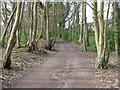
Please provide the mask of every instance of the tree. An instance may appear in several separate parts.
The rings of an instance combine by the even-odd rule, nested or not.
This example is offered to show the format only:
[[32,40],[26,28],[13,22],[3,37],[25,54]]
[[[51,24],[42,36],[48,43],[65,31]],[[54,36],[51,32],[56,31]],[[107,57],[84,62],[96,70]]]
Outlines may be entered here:
[[17,7],[16,6],[11,14],[7,24],[6,25],[6,26],[1,39],[2,43],[2,47],[4,47],[5,37],[7,33],[9,25],[10,25],[10,23],[12,20]]
[[49,30],[49,2],[46,2],[46,23],[47,21],[46,26],[46,36],[47,46],[48,50],[50,47],[50,43]]
[[84,9],[83,13],[84,17],[83,15],[84,26],[83,39],[83,45],[84,51],[87,51],[88,41],[87,42],[88,34],[87,24],[86,17],[86,3],[84,1],[83,5],[84,3],[84,7],[83,11]]
[[34,16],[34,30],[33,31],[32,40],[29,47],[29,51],[32,51],[37,50],[36,35],[37,29],[37,1],[35,1]]
[[20,18],[19,22],[19,26],[16,34],[17,38],[16,42],[17,40],[17,48],[20,48],[20,29],[22,28],[20,28],[23,15],[24,8],[24,4],[26,3],[22,2],[23,3],[22,6]]
[[[97,56],[96,67],[98,68],[102,68],[106,67],[108,62],[107,61],[105,58],[105,54],[106,44],[106,38],[105,40],[106,36],[105,38],[106,33],[105,32],[107,31],[105,31],[107,27],[104,27],[104,2],[101,1],[103,0],[101,0],[100,5],[100,11],[99,20],[99,24],[98,21],[98,17],[97,6],[97,2],[94,2],[93,0],[93,14],[94,22],[95,34],[95,38],[97,50]],[[107,13],[107,15],[106,22],[108,18],[108,15],[109,11]],[[108,5],[108,10],[109,10],[109,6]],[[107,26],[107,22],[106,23]]]
[[83,40],[83,13],[84,7],[84,3],[82,1],[82,14],[81,19],[80,30],[79,43],[80,44],[82,44]]
[[29,36],[28,44],[29,46],[32,40],[32,36],[33,26],[33,15],[34,3],[32,2],[33,3],[29,3],[28,8],[28,13],[30,21],[30,25]]
[[119,27],[120,23],[120,18],[119,20],[120,16],[119,13],[120,15],[120,9],[118,7],[118,2],[114,2],[114,10],[115,24],[115,40],[116,54],[118,58],[120,54],[120,36],[119,38],[120,34],[120,25]]
[[[0,36],[1,38],[1,34],[2,32],[0,27],[0,29]],[[0,18],[1,16],[1,7],[0,9]],[[0,8],[1,6],[1,1],[0,3]],[[0,24],[1,22],[1,17],[0,19]],[[1,28],[1,23],[0,26]]]
[[21,4],[20,0],[18,0],[17,4],[17,8],[16,15],[15,22],[13,26],[12,30],[8,43],[5,53],[3,58],[4,62],[4,68],[6,69],[10,68],[11,64],[11,59],[10,56],[11,58],[11,53],[15,43],[14,41],[15,41],[16,32],[19,25],[19,21],[21,12],[21,8],[22,2]]

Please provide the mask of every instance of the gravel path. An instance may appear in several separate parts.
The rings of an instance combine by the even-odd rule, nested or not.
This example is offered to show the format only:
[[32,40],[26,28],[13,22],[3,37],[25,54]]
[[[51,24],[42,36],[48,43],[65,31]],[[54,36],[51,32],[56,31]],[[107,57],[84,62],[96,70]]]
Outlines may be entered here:
[[45,58],[46,61],[42,64],[39,65],[32,68],[31,69],[28,73],[18,79],[14,82],[13,86],[11,86],[9,87],[16,88],[95,88],[98,83],[96,83],[97,79],[94,74],[95,70],[95,67],[91,65],[91,59],[85,52],[81,52],[80,49],[81,48],[77,45],[75,45],[67,43],[60,41],[56,44],[55,49],[57,51],[55,51],[51,53],[46,57]]

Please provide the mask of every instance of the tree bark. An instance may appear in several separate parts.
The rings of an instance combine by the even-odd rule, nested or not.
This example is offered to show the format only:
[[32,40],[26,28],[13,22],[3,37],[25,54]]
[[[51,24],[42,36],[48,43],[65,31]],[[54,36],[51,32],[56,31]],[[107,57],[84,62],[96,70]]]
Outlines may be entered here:
[[22,5],[20,18],[19,22],[19,26],[16,34],[17,38],[16,36],[17,40],[16,39],[17,43],[16,41],[17,44],[17,48],[20,48],[20,31],[21,27],[20,29],[21,25],[22,17],[23,17],[24,5],[26,3],[22,2],[23,4]]
[[10,22],[11,22],[15,12],[17,8],[16,6],[11,14],[7,24],[4,31],[1,39],[2,43],[3,48],[4,47],[5,37],[8,30],[8,28],[10,24]]
[[[1,17],[1,1],[0,1],[0,17]],[[0,28],[0,37],[2,36],[1,34],[2,34],[1,28]],[[1,27],[1,18],[0,18],[0,27]],[[1,38],[0,39],[1,39]]]
[[84,18],[83,19],[84,23],[84,27],[83,40],[83,45],[84,51],[87,51],[87,28],[86,15],[86,3],[84,1],[83,5],[84,3]]
[[44,25],[44,29],[43,33],[43,37],[46,41],[46,22],[47,24],[46,15],[46,6],[45,4],[44,13],[44,21],[43,19]]
[[110,6],[108,3],[108,7],[106,20],[106,24],[104,27],[104,2],[101,1],[100,4],[100,11],[99,22],[98,24],[98,19],[97,6],[97,2],[93,2],[93,8],[94,6],[93,11],[94,22],[95,34],[95,38],[97,50],[97,58],[96,65],[94,65],[98,68],[106,68],[107,67],[107,63],[108,63],[106,59],[105,58],[106,41],[106,36],[105,38],[106,32],[107,24],[109,12],[109,8]]
[[71,40],[71,31],[70,20],[68,25],[69,29],[68,27],[69,32],[69,43]]
[[[27,43],[29,47],[32,41],[32,32],[33,32],[33,9],[34,9],[34,3],[33,2],[32,3],[30,3],[30,6],[28,7],[29,8],[29,18],[30,18],[30,21],[31,23],[30,23],[30,30],[29,30],[29,40],[28,40],[28,43]],[[33,5],[31,6],[31,5]]]
[[75,6],[75,1],[74,3],[74,8],[73,19],[73,23],[72,36],[72,41],[74,39],[75,31],[75,23],[76,25],[75,20],[76,9]]
[[36,41],[37,44],[38,42],[42,37],[40,36],[42,36],[43,28],[43,24],[42,15],[41,18],[41,29],[38,39]]
[[80,30],[79,43],[80,44],[82,44],[83,40],[83,12],[84,6],[82,1],[82,14],[81,19]]
[[94,6],[93,13],[94,24],[95,32],[95,39],[97,51],[98,53],[99,41],[99,26],[98,17],[97,6],[97,2],[94,2],[94,0],[93,1],[93,8]]
[[[108,6],[106,19],[105,23],[104,34],[104,47],[102,56],[105,58],[106,46],[106,32],[108,24],[108,19],[110,6],[110,2],[109,0]],[[108,63],[108,58],[106,62]]]
[[34,16],[34,29],[32,37],[32,41],[29,48],[29,51],[33,51],[37,50],[36,42],[36,38],[37,26],[37,1],[35,1]]
[[53,36],[52,40],[53,44],[52,42],[52,47],[53,47],[56,41],[56,37],[55,39],[56,35],[55,37],[56,33],[56,30],[55,29],[56,25],[55,18],[56,20],[55,15],[55,4],[54,2],[53,9],[53,16],[54,14],[53,19],[53,27],[52,38]]
[[100,24],[100,28],[99,39],[99,43],[98,54],[97,58],[96,67],[101,68],[103,68],[105,65],[105,59],[103,54],[102,56],[103,52],[104,48],[103,49],[104,45],[104,2],[101,2],[100,5],[100,18],[99,16]]
[[120,23],[120,21],[119,17],[120,19],[119,13],[120,15],[120,8],[118,11],[118,2],[114,2],[114,10],[115,24],[115,44],[116,54],[119,59],[120,51],[120,25],[119,27]]
[[46,2],[46,20],[47,18],[46,22],[47,20],[46,27],[46,36],[47,46],[48,50],[50,46],[49,47],[50,43],[49,30],[49,2]]

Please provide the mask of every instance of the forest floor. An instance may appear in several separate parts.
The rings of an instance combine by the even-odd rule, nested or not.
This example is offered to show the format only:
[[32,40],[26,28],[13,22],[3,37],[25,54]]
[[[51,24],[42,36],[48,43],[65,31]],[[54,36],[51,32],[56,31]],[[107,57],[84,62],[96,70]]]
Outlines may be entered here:
[[96,55],[86,52],[82,52],[82,48],[78,45],[67,43],[60,40],[60,41],[57,42],[53,51],[47,51],[46,50],[47,54],[42,53],[36,54],[28,52],[26,52],[26,49],[16,50],[13,51],[12,56],[13,61],[12,62],[12,66],[11,70],[3,70],[3,77],[4,77],[3,81],[3,85],[4,87],[17,88],[118,88],[118,68],[114,67],[114,68],[105,69],[107,70],[96,69],[94,65],[95,63]]

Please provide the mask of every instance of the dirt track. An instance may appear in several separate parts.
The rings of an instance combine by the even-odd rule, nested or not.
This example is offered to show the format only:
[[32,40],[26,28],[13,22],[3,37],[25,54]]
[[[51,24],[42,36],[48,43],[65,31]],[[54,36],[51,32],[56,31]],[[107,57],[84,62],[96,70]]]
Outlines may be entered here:
[[91,59],[93,58],[87,57],[89,56],[85,53],[80,51],[80,47],[77,45],[69,44],[61,41],[55,45],[55,50],[57,50],[51,53],[46,57],[45,58],[46,61],[38,66],[33,67],[29,72],[22,77],[17,80],[16,81],[12,87],[15,88],[95,88],[97,84],[98,85],[95,81],[97,80],[94,74],[95,70],[95,67],[91,65]]

